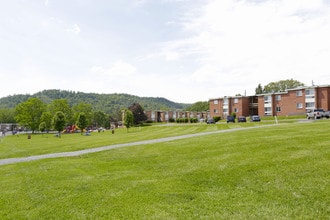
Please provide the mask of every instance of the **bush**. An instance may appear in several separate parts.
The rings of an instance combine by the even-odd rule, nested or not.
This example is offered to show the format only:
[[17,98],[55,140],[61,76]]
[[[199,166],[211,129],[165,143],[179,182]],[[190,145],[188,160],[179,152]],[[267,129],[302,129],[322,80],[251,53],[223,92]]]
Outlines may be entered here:
[[175,119],[174,118],[170,118],[169,121],[170,122],[175,122]]
[[197,123],[198,121],[198,119],[196,118],[190,118],[190,123]]
[[213,118],[215,122],[215,123],[221,120],[221,117],[219,116],[214,116]]
[[178,123],[188,123],[189,122],[188,118],[177,118],[176,121]]

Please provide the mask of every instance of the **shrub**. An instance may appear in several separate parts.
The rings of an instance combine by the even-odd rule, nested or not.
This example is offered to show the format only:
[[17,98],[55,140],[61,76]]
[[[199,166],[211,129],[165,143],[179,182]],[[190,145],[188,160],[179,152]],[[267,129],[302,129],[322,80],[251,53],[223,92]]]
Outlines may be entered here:
[[188,123],[189,122],[188,118],[177,118],[176,121],[178,123]]
[[214,116],[213,118],[215,122],[217,122],[221,120],[221,117],[219,116]]
[[197,123],[198,121],[198,119],[196,118],[190,118],[190,123]]
[[169,121],[170,122],[175,122],[175,119],[174,118],[170,118]]

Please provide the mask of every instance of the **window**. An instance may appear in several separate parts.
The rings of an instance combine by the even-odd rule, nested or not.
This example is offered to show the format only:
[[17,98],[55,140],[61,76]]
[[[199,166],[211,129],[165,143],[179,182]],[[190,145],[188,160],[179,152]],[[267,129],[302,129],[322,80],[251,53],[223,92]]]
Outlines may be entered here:
[[238,108],[235,108],[234,111],[236,113],[238,113]]
[[228,98],[224,98],[226,99],[223,99],[223,103],[224,105],[228,105]]
[[296,105],[297,109],[302,109],[303,108],[303,104],[301,103],[297,103]]
[[218,109],[214,109],[214,113],[218,113]]
[[276,112],[281,112],[281,107],[276,107]]
[[214,104],[218,104],[218,100],[214,100]]
[[239,103],[238,102],[238,98],[235,98],[234,101],[235,104]]
[[265,112],[271,112],[271,107],[266,107],[265,110]]
[[296,96],[302,96],[302,91],[300,90],[298,91],[296,91]]
[[276,95],[276,97],[275,97],[277,101],[281,100],[281,95]]
[[314,108],[315,107],[315,103],[313,102],[309,102],[307,103],[306,104],[306,108]]
[[228,109],[223,109],[224,114],[225,113],[228,113]]
[[271,103],[271,96],[270,95],[268,96],[264,96],[264,103]]
[[272,115],[272,108],[270,107],[266,107],[265,110],[265,115]]
[[307,89],[305,90],[306,96],[314,96],[314,89]]

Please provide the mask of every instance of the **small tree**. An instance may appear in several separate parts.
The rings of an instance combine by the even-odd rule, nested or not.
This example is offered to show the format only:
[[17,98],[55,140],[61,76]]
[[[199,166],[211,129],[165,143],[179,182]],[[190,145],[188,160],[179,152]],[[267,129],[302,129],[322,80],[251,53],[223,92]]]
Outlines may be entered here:
[[133,105],[128,108],[132,113],[133,115],[133,121],[134,125],[137,125],[142,123],[146,121],[147,120],[147,116],[144,112],[144,110],[140,104],[138,103],[134,103]]
[[84,114],[83,112],[79,114],[78,117],[76,124],[81,130],[81,134],[82,134],[84,129],[87,127],[88,123],[88,121],[86,117],[85,112]]
[[258,94],[262,94],[263,92],[263,88],[261,84],[259,82],[257,89],[256,87],[255,92],[256,96]]
[[[43,128],[44,126],[44,131],[48,131],[47,132],[51,129],[52,123],[52,116],[50,112],[43,112],[41,116],[41,123],[44,123]],[[40,129],[40,124],[39,126],[39,131]]]
[[58,131],[58,136],[59,138],[62,130],[63,132],[64,126],[65,128],[66,121],[64,113],[60,111],[57,111],[53,119],[53,126],[56,131]]
[[127,129],[127,133],[128,132],[130,127],[132,127],[134,122],[134,118],[133,114],[130,110],[126,109],[128,110],[125,110],[124,125],[125,125]]
[[43,134],[46,129],[46,123],[45,122],[41,122],[39,126],[39,129]]
[[32,131],[33,134],[35,130],[38,130],[39,125],[41,121],[41,116],[43,112],[44,112],[46,107],[45,105],[40,99],[36,98],[30,98],[25,102],[21,103],[16,106],[15,113],[16,113],[15,120],[19,123],[29,127]]
[[94,123],[98,126],[97,127],[103,126],[101,127],[105,127],[108,126],[109,120],[107,114],[101,111],[97,111],[93,113],[93,119]]

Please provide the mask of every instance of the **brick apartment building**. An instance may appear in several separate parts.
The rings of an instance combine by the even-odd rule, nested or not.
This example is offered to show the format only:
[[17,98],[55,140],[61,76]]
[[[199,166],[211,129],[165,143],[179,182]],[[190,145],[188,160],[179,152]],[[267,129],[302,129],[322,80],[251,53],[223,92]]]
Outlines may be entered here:
[[218,116],[219,117],[224,118],[234,112],[236,113],[236,116],[243,116],[254,115],[258,113],[258,100],[256,96],[236,96],[232,97],[226,97],[210,99],[209,102],[210,117]]
[[169,122],[171,118],[175,120],[179,118],[189,118],[187,119],[193,118],[197,118],[198,120],[202,119],[206,119],[210,117],[209,112],[205,112],[185,111],[179,111],[181,110],[174,111],[149,110],[145,111],[145,113],[147,116],[148,120],[155,122]]
[[317,108],[322,108],[325,110],[330,110],[330,85],[323,85],[325,86],[296,87],[298,88],[289,89],[284,92],[261,94],[254,96],[242,96],[226,97],[211,99],[209,101],[210,113],[210,117],[218,116],[223,118],[235,112],[237,116],[247,116],[251,115],[270,116],[278,116],[305,115],[307,110]]

